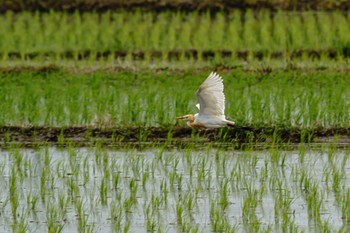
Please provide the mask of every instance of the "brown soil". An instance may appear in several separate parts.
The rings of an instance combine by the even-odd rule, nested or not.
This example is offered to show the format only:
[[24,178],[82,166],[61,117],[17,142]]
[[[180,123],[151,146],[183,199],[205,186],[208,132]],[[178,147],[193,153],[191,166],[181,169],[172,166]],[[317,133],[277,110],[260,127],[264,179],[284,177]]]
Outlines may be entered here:
[[9,10],[16,12],[25,11],[49,11],[51,10],[72,12],[77,10],[82,11],[92,11],[101,12],[109,10],[116,10],[123,9],[130,10],[139,9],[153,11],[171,10],[180,11],[218,11],[236,9],[248,9],[246,8],[257,9],[286,10],[334,10],[336,9],[346,11],[349,9],[350,1],[325,0],[292,0],[286,1],[264,0],[208,0],[204,1],[198,0],[150,0],[131,0],[127,1],[123,0],[49,0],[14,0],[10,1],[6,0],[0,0],[0,13]]
[[0,128],[0,146],[5,147],[13,144],[17,144],[31,147],[45,145],[61,145],[65,146],[69,144],[75,146],[90,146],[98,142],[105,145],[116,146],[121,146],[132,143],[166,143],[176,145],[185,145],[188,143],[207,143],[211,142],[224,143],[230,143],[238,145],[246,143],[262,143],[266,142],[287,143],[313,142],[322,143],[331,141],[335,138],[341,138],[343,143],[350,144],[350,128],[336,128],[328,129],[324,128],[310,129],[299,129],[301,128],[286,129],[275,127],[263,127],[257,128],[240,126],[232,128],[201,130],[193,130],[187,127],[163,128],[145,128],[141,127],[127,128],[107,128],[85,127],[57,127],[35,126],[30,127],[10,126],[4,126]]
[[[350,51],[348,47],[338,50],[331,49],[325,50],[314,50],[310,49],[306,50],[294,50],[290,52],[275,51],[271,52],[261,51],[253,51],[243,50],[235,52],[230,50],[210,51],[212,50],[199,51],[195,49],[183,50],[172,50],[168,52],[156,51],[141,51],[143,50],[129,51],[122,50],[114,51],[97,52],[89,51],[83,51],[79,52],[67,51],[59,54],[60,58],[84,60],[93,58],[97,60],[101,59],[105,59],[112,55],[116,59],[125,59],[129,53],[134,61],[141,61],[146,59],[146,53],[151,60],[156,59],[163,59],[164,55],[170,61],[179,61],[181,57],[190,58],[196,60],[200,58],[204,60],[210,60],[216,57],[225,58],[237,58],[243,60],[247,60],[250,56],[258,60],[263,60],[264,58],[277,59],[298,59],[304,57],[314,60],[318,60],[323,56],[332,59],[336,59],[340,57],[350,57]],[[37,58],[52,57],[58,57],[55,53],[51,52],[37,53],[28,53],[24,54],[17,52],[10,52],[6,55],[11,59],[21,59],[23,55],[24,59],[28,60]],[[0,57],[5,56],[0,53]]]

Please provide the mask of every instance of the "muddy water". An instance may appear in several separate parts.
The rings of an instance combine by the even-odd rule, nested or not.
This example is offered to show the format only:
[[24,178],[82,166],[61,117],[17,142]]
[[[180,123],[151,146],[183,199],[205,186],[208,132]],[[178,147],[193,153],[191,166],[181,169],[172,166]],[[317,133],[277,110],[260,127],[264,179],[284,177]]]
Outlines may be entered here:
[[326,146],[317,150],[302,149],[287,151],[272,149],[261,151],[248,150],[243,151],[211,149],[195,150],[165,150],[160,148],[143,150],[106,150],[98,148],[60,149],[52,147],[35,150],[31,149],[8,149],[0,152],[0,167],[2,174],[0,182],[0,212],[0,232],[18,231],[23,228],[27,231],[36,232],[46,232],[56,227],[64,232],[90,231],[95,232],[144,232],[148,230],[159,230],[165,232],[191,231],[196,232],[226,231],[235,230],[239,232],[257,232],[266,230],[270,232],[279,232],[284,229],[293,232],[321,232],[328,229],[334,231],[350,229],[344,208],[346,208],[346,194],[350,189],[350,164],[348,151]]

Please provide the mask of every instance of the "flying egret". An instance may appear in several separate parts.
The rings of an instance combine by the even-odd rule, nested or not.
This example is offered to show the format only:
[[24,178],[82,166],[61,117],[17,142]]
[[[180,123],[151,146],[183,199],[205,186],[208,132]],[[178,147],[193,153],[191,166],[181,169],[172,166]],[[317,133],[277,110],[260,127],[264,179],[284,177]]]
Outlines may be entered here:
[[229,126],[234,126],[236,122],[226,120],[224,113],[225,107],[225,97],[223,91],[224,87],[223,84],[223,80],[219,74],[212,72],[204,82],[200,86],[196,93],[199,102],[196,106],[200,109],[199,113],[194,114],[190,114],[182,116],[175,118],[178,119],[187,120],[187,125],[191,127],[206,128],[217,128]]

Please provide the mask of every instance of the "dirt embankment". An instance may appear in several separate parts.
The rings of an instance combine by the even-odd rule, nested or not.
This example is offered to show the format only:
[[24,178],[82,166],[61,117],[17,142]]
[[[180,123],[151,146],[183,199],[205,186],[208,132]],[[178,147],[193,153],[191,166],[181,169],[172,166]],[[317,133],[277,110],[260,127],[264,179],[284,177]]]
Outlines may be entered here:
[[[343,48],[322,50],[304,49],[295,50],[287,52],[288,51],[256,51],[242,50],[238,51],[224,50],[215,51],[211,50],[200,51],[195,49],[182,50],[160,51],[155,50],[151,51],[145,51],[141,50],[129,51],[123,50],[99,52],[91,51],[84,51],[78,52],[68,51],[59,53],[51,52],[35,53],[37,52],[30,53],[10,52],[5,55],[11,59],[21,59],[23,58],[27,60],[46,57],[56,57],[58,56],[65,59],[76,59],[80,60],[93,59],[97,60],[101,59],[105,59],[111,56],[117,59],[125,60],[128,55],[131,55],[132,60],[137,61],[142,61],[148,59],[152,60],[155,59],[164,59],[165,56],[170,61],[179,61],[184,58],[187,59],[202,60],[211,60],[216,57],[223,58],[246,60],[250,57],[258,60],[262,60],[267,58],[272,59],[290,59],[292,60],[306,57],[312,60],[318,60],[323,56],[332,59],[336,59],[340,57],[346,58],[350,57],[350,50],[347,46]],[[0,53],[0,57],[2,57],[6,54]]]
[[30,127],[8,126],[2,126],[0,129],[0,146],[5,147],[14,143],[26,146],[58,145],[90,146],[98,142],[105,145],[120,146],[124,144],[137,143],[170,143],[178,145],[189,143],[208,143],[212,142],[227,143],[235,143],[238,145],[244,143],[258,143],[273,142],[277,143],[326,142],[335,141],[340,138],[342,143],[350,144],[350,128],[337,128],[327,129],[323,128],[313,129],[303,129],[299,128],[287,129],[275,127],[262,127],[258,128],[250,127],[241,127],[205,130],[196,130],[186,127],[164,128],[145,128],[141,127],[127,128],[107,128],[85,127],[54,127],[36,126]]
[[14,0],[10,1],[6,0],[0,0],[0,12],[5,12],[9,10],[16,12],[25,11],[49,11],[51,10],[72,12],[77,10],[82,11],[89,11],[102,12],[108,10],[114,10],[125,9],[129,10],[138,9],[154,11],[170,10],[193,11],[213,11],[237,9],[260,9],[283,10],[340,10],[347,11],[350,6],[350,1],[344,0],[338,1],[340,0],[288,0],[284,1],[270,0],[196,0],[131,0],[127,1],[123,0],[49,0]]

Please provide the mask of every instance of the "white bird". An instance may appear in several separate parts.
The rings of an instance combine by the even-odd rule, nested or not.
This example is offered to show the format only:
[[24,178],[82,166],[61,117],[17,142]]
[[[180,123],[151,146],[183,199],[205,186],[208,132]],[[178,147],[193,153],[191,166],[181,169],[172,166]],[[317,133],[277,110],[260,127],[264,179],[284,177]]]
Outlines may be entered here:
[[199,102],[196,106],[200,109],[199,113],[194,114],[190,114],[178,117],[175,119],[180,119],[187,120],[187,125],[191,127],[206,128],[219,128],[229,126],[234,126],[236,122],[226,120],[224,113],[225,107],[225,98],[223,90],[224,88],[223,84],[223,80],[219,74],[212,72],[204,82],[200,86],[196,93]]

